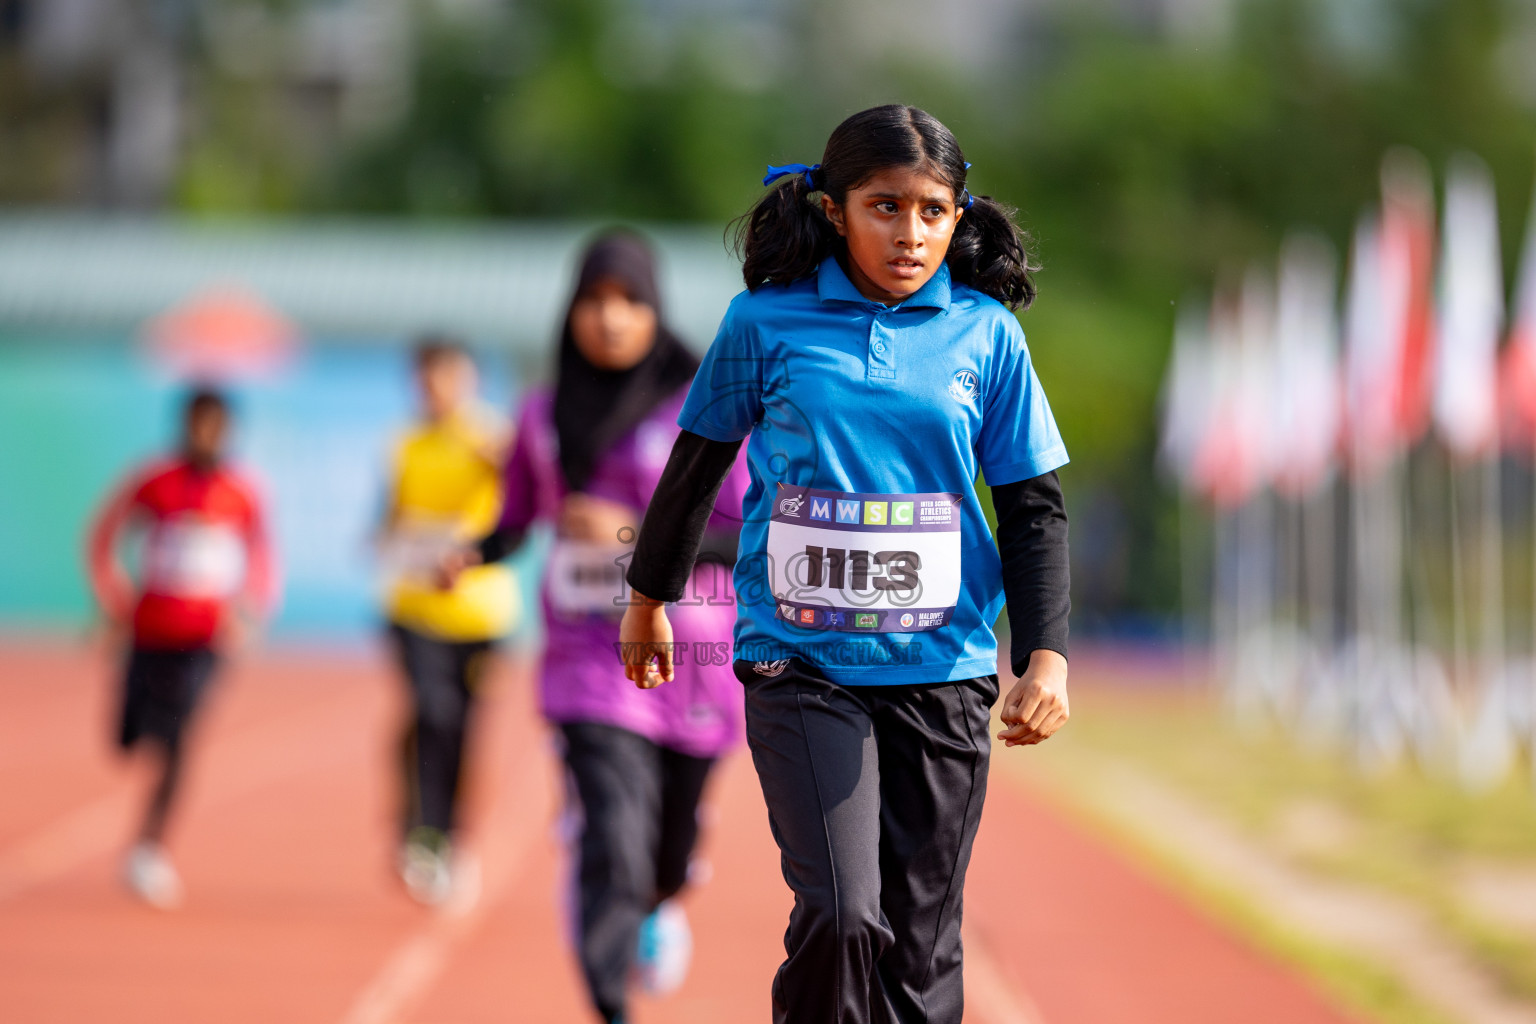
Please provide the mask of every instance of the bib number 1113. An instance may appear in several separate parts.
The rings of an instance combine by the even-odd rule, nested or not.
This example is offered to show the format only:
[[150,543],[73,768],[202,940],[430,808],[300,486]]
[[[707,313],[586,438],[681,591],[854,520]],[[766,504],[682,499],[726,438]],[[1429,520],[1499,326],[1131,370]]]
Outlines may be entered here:
[[[922,567],[922,560],[918,553],[908,550],[875,551],[806,545],[806,586],[812,588],[829,587],[836,590],[850,589],[858,591],[874,590],[908,592],[917,590],[921,585],[919,571]],[[884,569],[884,575],[871,575],[871,566]]]

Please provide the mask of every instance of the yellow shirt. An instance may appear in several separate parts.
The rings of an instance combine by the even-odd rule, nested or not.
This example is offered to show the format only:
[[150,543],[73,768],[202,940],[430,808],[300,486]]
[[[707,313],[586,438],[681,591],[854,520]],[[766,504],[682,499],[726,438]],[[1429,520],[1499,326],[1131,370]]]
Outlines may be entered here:
[[488,409],[476,406],[439,423],[421,423],[406,433],[396,445],[390,494],[392,517],[384,554],[391,578],[386,607],[391,622],[450,641],[476,641],[502,637],[514,629],[520,609],[513,571],[502,565],[478,566],[465,571],[451,590],[437,588],[432,569],[449,548],[474,541],[494,529],[502,509],[501,463],[511,430],[505,419]]

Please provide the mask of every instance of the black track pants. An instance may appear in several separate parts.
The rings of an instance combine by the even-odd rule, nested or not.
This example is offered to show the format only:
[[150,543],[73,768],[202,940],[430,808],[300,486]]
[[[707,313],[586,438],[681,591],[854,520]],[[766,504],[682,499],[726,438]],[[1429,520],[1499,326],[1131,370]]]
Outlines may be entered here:
[[405,800],[403,819],[404,832],[422,825],[449,833],[453,827],[469,716],[493,646],[489,641],[457,642],[438,639],[395,624],[389,629],[411,693],[413,712],[402,741]]
[[775,1024],[960,1024],[963,1011],[961,929],[962,887],[985,796],[989,750],[989,712],[999,693],[996,675],[938,684],[895,686],[838,686],[806,662],[793,658],[776,676],[759,675],[750,662],[737,661],[736,673],[746,686],[747,737],[766,802],[786,881],[796,896],[784,942],[787,956],[772,985]]
[[690,857],[698,837],[698,807],[713,760],[690,756],[656,744],[637,734],[608,724],[562,723],[566,764],[582,813],[578,871],[579,924],[578,955],[594,1006],[606,1021],[621,1016],[642,921],[658,904],[681,890],[686,882]]

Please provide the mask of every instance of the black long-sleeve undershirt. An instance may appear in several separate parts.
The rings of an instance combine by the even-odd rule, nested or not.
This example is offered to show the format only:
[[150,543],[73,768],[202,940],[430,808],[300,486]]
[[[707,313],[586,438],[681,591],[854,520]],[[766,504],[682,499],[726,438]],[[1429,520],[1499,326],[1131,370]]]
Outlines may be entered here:
[[707,525],[721,487],[731,471],[742,442],[716,442],[685,430],[678,435],[647,509],[626,578],[631,588],[646,597],[670,602],[682,599],[702,547],[704,557],[729,565],[735,562],[735,530],[730,537],[712,537]]
[[[739,537],[739,528],[706,528],[695,562],[703,561],[731,568],[736,561]],[[499,527],[480,539],[475,546],[482,564],[489,564],[501,561],[515,553],[527,539],[527,530]]]
[[498,526],[492,532],[481,539],[476,546],[482,564],[489,564],[501,561],[517,551],[526,539],[527,530]]
[[[1016,675],[1022,674],[1034,649],[1049,649],[1067,656],[1070,577],[1068,558],[1068,523],[1057,473],[1053,471],[1031,479],[992,487],[1006,603],[1012,640],[1010,663]],[[684,595],[716,497],[735,460],[741,442],[717,442],[683,430],[675,444],[646,513],[626,581],[638,593],[661,601],[677,601]]]
[[1010,663],[1015,675],[1022,675],[1034,650],[1047,649],[1068,656],[1070,597],[1070,576],[1067,515],[1057,473],[1053,471],[1027,480],[992,486],[991,493],[997,517],[997,536],[1011,640]]
[[[637,588],[644,595],[674,601],[682,597],[697,561],[702,560],[729,567],[736,562],[739,528],[709,528],[708,521],[718,493],[734,463],[741,442],[727,443],[712,442],[685,430],[674,447],[642,524],[634,561],[638,564],[643,557],[649,565],[665,563],[668,570],[678,574],[663,581],[647,576],[647,585]],[[526,539],[527,530],[499,526],[475,545],[483,564],[502,561],[516,551]],[[690,509],[684,516],[669,511],[667,515],[654,520],[649,510],[659,505],[668,510]],[[702,489],[682,485],[701,481],[707,485]],[[684,438],[692,438],[693,442],[682,444]]]

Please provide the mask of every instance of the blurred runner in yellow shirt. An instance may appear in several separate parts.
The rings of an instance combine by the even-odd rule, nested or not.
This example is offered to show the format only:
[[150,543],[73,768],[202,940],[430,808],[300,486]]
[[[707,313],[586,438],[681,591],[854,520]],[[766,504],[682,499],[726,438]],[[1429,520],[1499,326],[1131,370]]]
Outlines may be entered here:
[[451,849],[467,721],[495,642],[513,630],[520,609],[512,571],[496,564],[465,571],[450,587],[441,587],[434,571],[443,553],[489,532],[497,523],[502,503],[501,465],[511,436],[508,420],[478,400],[476,367],[464,347],[451,339],[431,336],[419,343],[414,356],[423,418],[399,439],[393,454],[381,548],[387,583],[386,609],[390,636],[409,687],[414,709],[402,742],[404,786],[403,840],[398,871],[412,896],[425,903],[440,903],[455,891],[473,887],[473,866]]

